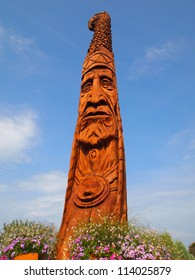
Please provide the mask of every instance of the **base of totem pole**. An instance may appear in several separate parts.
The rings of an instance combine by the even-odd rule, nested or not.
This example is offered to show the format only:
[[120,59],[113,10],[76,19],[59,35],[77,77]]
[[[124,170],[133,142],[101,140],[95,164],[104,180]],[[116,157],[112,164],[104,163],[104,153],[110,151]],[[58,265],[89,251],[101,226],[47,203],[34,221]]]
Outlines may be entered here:
[[30,253],[26,254],[21,254],[15,257],[14,260],[38,260],[38,253]]

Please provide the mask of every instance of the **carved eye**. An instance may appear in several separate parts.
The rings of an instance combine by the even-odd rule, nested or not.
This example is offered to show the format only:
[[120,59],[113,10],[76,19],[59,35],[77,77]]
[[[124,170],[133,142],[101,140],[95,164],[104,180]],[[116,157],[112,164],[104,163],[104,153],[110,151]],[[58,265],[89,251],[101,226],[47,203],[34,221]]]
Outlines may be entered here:
[[102,87],[108,90],[113,90],[114,89],[114,85],[111,79],[107,78],[108,77],[104,77],[101,79],[101,83]]
[[90,91],[92,87],[93,81],[91,78],[90,80],[86,81],[81,87],[81,91],[84,93],[86,93]]

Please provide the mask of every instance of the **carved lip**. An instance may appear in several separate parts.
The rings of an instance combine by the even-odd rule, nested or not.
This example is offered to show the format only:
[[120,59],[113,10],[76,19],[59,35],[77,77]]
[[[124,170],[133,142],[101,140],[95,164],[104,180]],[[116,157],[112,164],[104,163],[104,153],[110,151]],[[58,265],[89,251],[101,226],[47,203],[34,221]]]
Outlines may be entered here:
[[84,114],[83,119],[95,118],[99,118],[103,117],[112,115],[111,114],[110,112],[106,107],[106,111],[105,108],[100,108],[102,107],[95,109],[97,108],[90,107],[88,108],[87,109]]
[[104,118],[105,116],[109,116],[107,113],[103,112],[93,112],[95,113],[91,112],[85,116],[84,117],[83,119],[85,120],[93,118]]

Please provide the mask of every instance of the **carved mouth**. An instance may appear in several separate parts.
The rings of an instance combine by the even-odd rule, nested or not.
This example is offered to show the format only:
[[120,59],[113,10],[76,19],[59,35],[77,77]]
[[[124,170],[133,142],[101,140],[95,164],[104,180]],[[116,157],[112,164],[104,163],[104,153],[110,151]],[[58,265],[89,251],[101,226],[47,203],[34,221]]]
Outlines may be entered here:
[[110,111],[107,107],[103,106],[99,106],[98,108],[90,107],[87,108],[84,114],[83,119],[94,118],[99,118],[107,116],[110,116],[111,115]]
[[98,117],[99,118],[107,116],[108,116],[110,115],[106,112],[101,111],[97,111],[95,112],[90,112],[86,114],[85,114],[83,119],[96,118]]

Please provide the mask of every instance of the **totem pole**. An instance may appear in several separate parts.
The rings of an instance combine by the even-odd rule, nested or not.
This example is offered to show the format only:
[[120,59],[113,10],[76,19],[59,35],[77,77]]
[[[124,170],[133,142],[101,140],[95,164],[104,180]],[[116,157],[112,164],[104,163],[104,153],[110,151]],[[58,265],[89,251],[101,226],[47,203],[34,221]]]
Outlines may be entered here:
[[93,16],[89,21],[88,26],[90,30],[95,32],[83,65],[82,74],[82,78],[78,116],[74,137],[71,156],[64,210],[61,225],[58,236],[58,248],[57,259],[67,259],[67,248],[68,240],[72,233],[72,229],[81,223],[89,223],[92,221],[100,221],[102,217],[110,217],[117,221],[127,221],[126,183],[125,160],[122,127],[118,98],[114,60],[112,49],[111,24],[110,15],[106,12],[102,12]]

